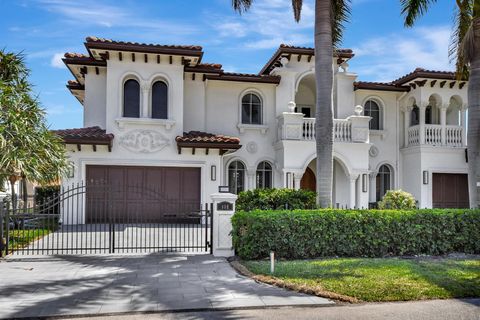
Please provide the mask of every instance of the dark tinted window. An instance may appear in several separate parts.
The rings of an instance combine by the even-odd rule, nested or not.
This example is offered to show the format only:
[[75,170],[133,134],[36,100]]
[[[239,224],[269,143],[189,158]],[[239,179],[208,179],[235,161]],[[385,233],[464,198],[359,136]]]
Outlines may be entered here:
[[129,79],[124,84],[124,90],[123,113],[123,117],[131,117],[138,118],[140,115],[140,90],[139,83],[133,79]]
[[168,87],[163,81],[158,81],[153,84],[152,89],[152,118],[159,119],[168,119]]

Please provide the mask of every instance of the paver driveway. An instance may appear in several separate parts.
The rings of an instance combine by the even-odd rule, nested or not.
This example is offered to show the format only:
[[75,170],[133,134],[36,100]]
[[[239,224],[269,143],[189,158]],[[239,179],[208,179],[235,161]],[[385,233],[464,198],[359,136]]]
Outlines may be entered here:
[[64,315],[97,314],[137,311],[183,310],[292,305],[328,305],[333,303],[329,300],[297,293],[258,283],[237,274],[224,259],[206,255],[146,254],[144,255],[64,256],[21,258],[8,258],[0,262],[0,318]]

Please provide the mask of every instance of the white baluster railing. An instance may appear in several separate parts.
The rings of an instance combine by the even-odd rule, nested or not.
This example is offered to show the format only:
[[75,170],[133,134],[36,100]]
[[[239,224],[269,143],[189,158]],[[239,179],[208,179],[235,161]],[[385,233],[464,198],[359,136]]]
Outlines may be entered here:
[[424,134],[425,139],[424,144],[429,145],[441,145],[442,143],[441,139],[442,133],[442,126],[440,125],[434,125],[428,124],[430,125],[425,125],[425,136]]
[[315,140],[315,118],[304,118],[303,123],[303,140]]
[[460,147],[462,146],[462,127],[458,126],[446,126],[446,144],[447,146]]
[[420,145],[419,128],[420,130],[419,125],[415,125],[408,128],[408,144],[409,146],[414,145]]
[[341,142],[348,142],[352,141],[352,124],[349,120],[345,119],[334,119],[334,141]]

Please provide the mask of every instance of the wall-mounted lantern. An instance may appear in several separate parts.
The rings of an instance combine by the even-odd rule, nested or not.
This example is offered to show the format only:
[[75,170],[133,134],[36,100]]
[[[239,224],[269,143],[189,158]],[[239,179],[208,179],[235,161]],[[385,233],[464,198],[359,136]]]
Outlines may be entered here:
[[211,181],[216,181],[216,165],[211,165],[211,173],[210,171],[211,177]]
[[425,170],[424,172],[423,170],[423,184],[425,185],[429,184],[429,172]]
[[73,161],[71,161],[68,163],[67,176],[67,177],[71,179],[72,178],[74,178],[75,166]]

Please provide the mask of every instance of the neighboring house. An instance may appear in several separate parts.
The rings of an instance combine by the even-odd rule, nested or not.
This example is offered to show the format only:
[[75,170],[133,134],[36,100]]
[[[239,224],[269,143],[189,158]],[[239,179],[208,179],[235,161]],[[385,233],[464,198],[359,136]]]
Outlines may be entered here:
[[[63,60],[76,79],[66,86],[84,107],[84,128],[56,131],[64,139],[74,168],[71,177],[63,183],[105,183],[120,188],[130,185],[148,186],[179,205],[187,201],[201,203],[209,202],[211,194],[217,192],[219,186],[229,185],[232,192],[258,188],[302,188],[315,190],[315,85],[313,49],[281,45],[257,75],[224,72],[221,65],[202,63],[203,50],[197,46],[172,46],[143,44],[88,37],[85,43],[88,54],[67,53]],[[468,207],[465,122],[467,101],[467,82],[455,80],[453,72],[439,72],[420,69],[389,83],[357,82],[357,75],[349,71],[347,62],[355,56],[351,50],[344,49],[333,52],[334,82],[334,184],[333,205],[342,207],[366,207],[382,198],[387,190],[400,188],[412,193],[422,207]],[[126,187],[123,191],[127,200],[129,191]],[[140,206],[148,201],[140,198]]]

